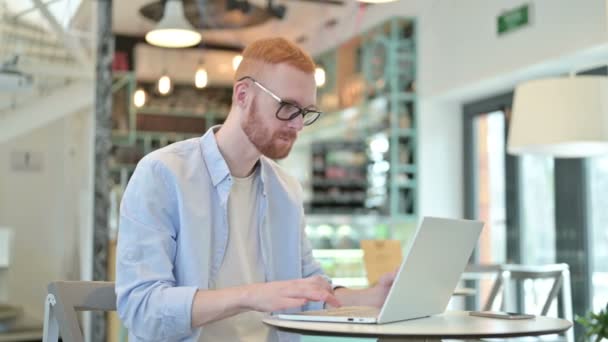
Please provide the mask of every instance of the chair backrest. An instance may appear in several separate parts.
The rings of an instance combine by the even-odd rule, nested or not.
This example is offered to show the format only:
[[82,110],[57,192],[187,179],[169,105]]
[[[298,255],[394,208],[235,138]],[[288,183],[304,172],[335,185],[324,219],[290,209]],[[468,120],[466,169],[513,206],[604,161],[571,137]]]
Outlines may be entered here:
[[[512,286],[514,282],[522,282],[528,279],[534,281],[541,279],[546,280],[552,280],[551,287],[547,293],[540,312],[526,312],[534,314],[547,315],[552,304],[559,295],[562,303],[563,313],[563,318],[573,322],[573,315],[570,276],[569,268],[567,264],[561,263],[562,264],[540,265],[516,265],[512,264],[500,265],[469,265],[463,274],[462,280],[479,280],[493,278],[494,281],[486,301],[481,309],[485,311],[493,310],[496,301],[500,294],[502,294],[502,300],[500,306],[500,310],[505,311],[511,311],[507,304],[519,300],[518,295],[521,294],[525,296],[525,293],[521,293],[517,291],[513,291]],[[573,330],[571,329],[565,333],[568,341],[574,341]]]
[[477,281],[479,285],[483,281],[488,281],[492,282],[491,288],[486,300],[482,307],[484,311],[491,310],[492,305],[500,290],[502,282],[501,273],[502,275],[502,265],[494,264],[468,264],[461,278],[462,280]]
[[[508,286],[510,281],[521,282],[528,280],[552,280],[551,287],[545,298],[540,315],[547,315],[552,304],[560,292],[568,294],[570,291],[570,283],[569,268],[567,264],[540,265],[503,265],[501,277],[504,290],[504,298],[514,297],[510,294],[511,288]],[[571,307],[571,299],[562,296],[565,311],[563,315],[568,316],[568,307]],[[505,308],[505,299],[501,307]],[[564,317],[570,320],[571,317]],[[539,314],[537,311],[535,314]]]
[[72,341],[79,342],[84,340],[78,321],[77,311],[112,311],[116,310],[116,305],[115,284],[111,282],[75,281],[59,281],[48,284],[48,293],[45,308],[45,317],[43,338],[44,342],[52,341],[54,342],[58,340],[58,334],[60,330],[63,341],[71,342]]

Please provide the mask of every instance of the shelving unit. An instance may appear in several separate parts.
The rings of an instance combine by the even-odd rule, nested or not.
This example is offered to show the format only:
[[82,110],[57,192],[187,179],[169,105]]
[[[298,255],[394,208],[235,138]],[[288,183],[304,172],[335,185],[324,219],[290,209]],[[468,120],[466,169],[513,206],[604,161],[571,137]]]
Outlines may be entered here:
[[391,20],[370,32],[364,41],[363,49],[364,59],[363,73],[368,86],[366,99],[372,98],[382,94],[388,98],[389,130],[388,128],[390,170],[389,175],[389,213],[392,218],[416,219],[418,214],[417,207],[417,159],[416,154],[417,98],[415,90],[416,72],[416,24],[415,19],[392,18]]
[[309,205],[309,213],[325,212],[330,213],[350,213],[363,212],[365,208],[365,201],[368,184],[367,179],[367,171],[368,163],[366,151],[366,145],[364,141],[326,141],[312,144],[312,177],[311,181],[312,193],[312,198]]
[[[309,182],[312,190],[311,205],[307,217],[307,231],[314,249],[313,254],[321,263],[327,273],[335,279],[347,279],[364,287],[367,283],[363,263],[363,252],[358,249],[360,239],[398,239],[404,245],[411,236],[418,222],[418,192],[417,139],[416,50],[416,20],[408,18],[392,18],[358,38],[357,58],[360,62],[358,70],[366,85],[361,102],[354,107],[342,109],[326,115],[317,127],[301,136],[311,142],[312,176]],[[344,151],[352,141],[352,136],[360,137],[357,142],[363,145],[367,156],[365,181],[354,181],[345,175],[337,179],[320,178],[319,173],[325,170],[318,165],[321,146],[327,141],[326,146],[336,146],[335,150]],[[319,211],[318,191],[332,187],[340,194],[358,190],[364,186],[366,190],[364,203],[357,203],[357,207],[343,211],[339,203]],[[340,85],[336,83],[336,74],[341,67],[335,62],[340,52],[330,51],[321,56],[331,87],[320,90],[320,99],[340,97],[331,93],[340,93]],[[342,263],[346,269],[354,268],[359,276],[344,276],[334,273],[336,268],[342,268]],[[348,248],[338,242],[349,231],[352,242]],[[336,136],[345,136],[340,148]],[[350,77],[342,75],[341,79],[358,79],[360,76]]]

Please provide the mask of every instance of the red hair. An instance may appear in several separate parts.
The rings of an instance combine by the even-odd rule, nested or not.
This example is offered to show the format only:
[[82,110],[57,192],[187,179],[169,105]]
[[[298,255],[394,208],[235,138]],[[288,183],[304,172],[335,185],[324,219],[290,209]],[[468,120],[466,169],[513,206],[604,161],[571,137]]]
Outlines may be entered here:
[[243,58],[235,73],[235,80],[238,80],[245,76],[256,76],[256,72],[265,64],[279,64],[284,63],[294,67],[299,70],[310,74],[314,73],[316,67],[314,61],[308,54],[295,44],[284,38],[277,37],[273,38],[266,38],[255,41],[246,47],[242,54]]

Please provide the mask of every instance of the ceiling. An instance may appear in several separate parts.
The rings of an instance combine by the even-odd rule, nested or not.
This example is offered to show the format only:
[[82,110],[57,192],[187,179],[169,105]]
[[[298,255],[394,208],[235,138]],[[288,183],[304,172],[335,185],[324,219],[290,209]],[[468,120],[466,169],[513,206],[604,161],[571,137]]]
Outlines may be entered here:
[[[244,46],[262,37],[275,36],[279,35],[295,41],[301,36],[305,36],[309,38],[306,46],[310,47],[310,42],[316,38],[320,37],[330,21],[338,22],[343,18],[351,17],[357,14],[359,9],[359,3],[355,0],[345,0],[344,6],[327,5],[311,2],[292,0],[274,0],[275,4],[284,4],[287,8],[287,13],[283,20],[272,19],[262,25],[243,29],[221,30],[202,30],[203,43],[212,43],[221,45]],[[163,49],[153,48],[144,44],[139,44],[136,53],[135,65],[137,78],[143,81],[149,81],[158,78],[164,69],[177,77],[176,82],[191,82],[193,73],[196,69],[201,52],[201,48],[179,49]],[[113,1],[113,30],[115,34],[143,37],[156,23],[145,18],[139,13],[139,8],[153,1],[147,0]],[[203,53],[206,67],[208,71],[210,84],[221,84],[230,83],[232,79],[232,68],[226,69],[226,65],[230,66],[232,56],[236,53],[217,50],[204,49]],[[264,7],[267,0],[248,0],[253,4]]]
[[[45,28],[50,30],[51,28],[43,14],[39,10],[35,10],[37,5],[33,0],[3,0],[0,5],[5,5],[8,11],[12,16],[16,16],[21,20],[31,24],[40,24]],[[81,6],[82,0],[55,0],[51,1],[43,1],[42,3],[48,4],[47,6],[48,10],[56,19],[58,23],[62,28],[67,29],[72,19],[80,6]]]

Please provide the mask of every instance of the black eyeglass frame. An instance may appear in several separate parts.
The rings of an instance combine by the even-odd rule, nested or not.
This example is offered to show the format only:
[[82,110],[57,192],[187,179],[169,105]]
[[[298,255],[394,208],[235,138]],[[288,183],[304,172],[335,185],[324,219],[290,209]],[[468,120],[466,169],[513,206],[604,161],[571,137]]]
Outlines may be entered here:
[[[303,119],[303,125],[308,126],[315,122],[322,114],[322,112],[316,108],[311,106],[303,108],[296,104],[292,102],[286,101],[282,99],[260,83],[252,77],[248,76],[245,76],[237,80],[239,82],[248,79],[280,104],[275,114],[276,118],[282,121],[290,121],[294,119],[300,115],[302,115]],[[290,114],[287,118],[279,116],[280,111],[287,105],[293,107],[298,110],[292,114]],[[310,117],[309,115],[312,115],[312,119],[307,120],[307,116]]]

